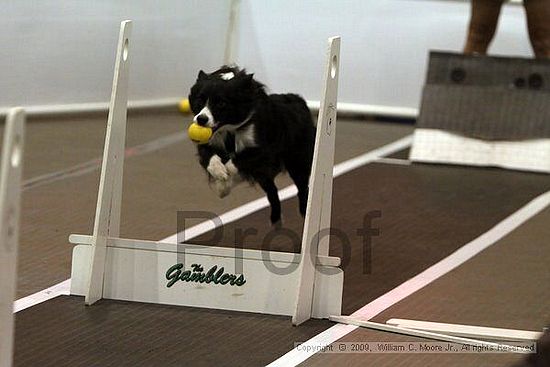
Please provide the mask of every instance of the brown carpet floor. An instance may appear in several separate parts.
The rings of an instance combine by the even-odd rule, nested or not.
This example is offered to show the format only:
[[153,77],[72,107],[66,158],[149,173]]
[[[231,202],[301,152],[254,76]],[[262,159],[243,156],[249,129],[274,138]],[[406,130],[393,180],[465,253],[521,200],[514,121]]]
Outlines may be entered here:
[[[350,313],[419,272],[481,234],[534,197],[550,188],[550,180],[548,176],[489,169],[416,165],[406,167],[377,164],[372,164],[337,178],[334,187],[333,225],[348,236],[347,255],[344,259],[345,275],[343,313]],[[264,365],[291,349],[295,342],[303,341],[331,326],[330,322],[313,320],[298,328],[292,327],[288,318],[119,302],[104,301],[96,307],[84,307],[82,300],[75,297],[63,297],[18,313],[16,317],[16,366],[49,365],[83,365],[129,365],[156,366],[180,364],[191,365],[225,365],[229,366]],[[381,234],[373,239],[369,258],[370,270],[364,271],[364,242],[355,230],[362,227],[363,214],[380,209],[382,216],[374,221]],[[235,228],[256,227],[260,236],[270,230],[267,213],[264,209],[227,226],[220,245],[232,244]],[[295,199],[284,203],[285,225],[300,234],[302,220],[297,214]],[[290,249],[293,243],[274,241],[273,249]],[[243,241],[245,247],[255,247],[257,237]],[[331,252],[338,256],[343,251],[336,245]],[[348,364],[348,359],[329,365]]]
[[[467,262],[373,318],[373,321],[384,323],[391,318],[400,318],[441,322],[541,331],[544,326],[550,325],[550,282],[548,238],[550,238],[550,208],[547,208],[506,237]],[[453,354],[375,354],[358,353],[354,354],[317,354],[300,365],[305,366],[324,366],[331,365],[362,366],[366,365],[383,366],[437,366],[442,364],[449,367],[478,366],[510,366],[525,359],[525,356],[507,353],[503,354],[481,354],[475,353]],[[375,342],[421,342],[426,340],[366,329],[358,329],[336,342]]]

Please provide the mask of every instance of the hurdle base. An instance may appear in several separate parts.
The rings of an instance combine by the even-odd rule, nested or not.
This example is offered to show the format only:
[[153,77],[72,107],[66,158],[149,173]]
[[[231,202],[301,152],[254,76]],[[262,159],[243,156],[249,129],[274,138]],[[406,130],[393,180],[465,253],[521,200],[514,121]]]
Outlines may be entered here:
[[[109,299],[207,308],[290,316],[294,313],[296,297],[295,290],[299,280],[298,264],[301,258],[301,254],[243,249],[203,246],[188,244],[177,244],[118,238],[107,238],[107,249],[105,270],[103,282],[103,298]],[[343,284],[343,271],[339,268],[340,258],[325,256],[318,256],[316,262],[314,297],[312,312],[312,318],[327,318],[331,315],[339,315],[341,311]],[[73,250],[71,280],[71,294],[80,296],[86,293],[92,250],[93,237],[85,235],[71,235],[69,241],[76,245]],[[246,281],[241,285],[228,283],[204,282],[178,280],[167,286],[174,279],[178,269],[172,269],[182,263],[181,274],[187,270],[193,272],[193,264],[201,265],[203,275],[216,265],[215,275],[222,268],[226,279],[234,275],[238,278],[241,273]],[[223,274],[217,280],[223,279]]]
[[468,338],[430,331],[415,329],[389,324],[385,324],[369,321],[356,316],[340,316],[334,315],[329,317],[330,320],[341,324],[345,324],[385,332],[386,332],[433,340],[442,341],[478,347],[484,348],[488,350],[501,351],[506,351],[514,353],[525,354],[533,352],[528,346],[517,346],[482,340]]
[[542,336],[542,332],[522,330],[488,327],[472,325],[457,324],[434,322],[417,320],[392,318],[386,321],[386,324],[404,328],[438,333],[455,336],[488,340],[494,340],[520,342],[530,342],[538,340]]

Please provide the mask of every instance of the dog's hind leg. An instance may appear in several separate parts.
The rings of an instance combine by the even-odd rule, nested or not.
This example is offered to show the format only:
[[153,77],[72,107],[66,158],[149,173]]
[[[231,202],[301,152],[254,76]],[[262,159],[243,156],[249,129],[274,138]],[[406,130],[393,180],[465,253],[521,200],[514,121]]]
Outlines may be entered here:
[[287,156],[284,160],[285,166],[290,176],[296,185],[298,190],[299,208],[301,215],[305,217],[307,206],[309,186],[309,179],[312,165],[313,155],[313,147],[314,137],[312,133],[311,137],[311,141],[305,141],[303,148],[299,151],[294,151],[293,154]]
[[274,183],[273,179],[267,178],[263,178],[256,181],[259,182],[258,183],[265,192],[271,207],[271,214],[270,219],[272,224],[276,226],[281,226],[281,206],[278,194],[278,190]]
[[287,170],[290,176],[296,185],[298,190],[299,208],[301,215],[305,216],[306,213],[308,196],[309,171],[308,167],[301,167],[299,168],[293,165],[287,165]]

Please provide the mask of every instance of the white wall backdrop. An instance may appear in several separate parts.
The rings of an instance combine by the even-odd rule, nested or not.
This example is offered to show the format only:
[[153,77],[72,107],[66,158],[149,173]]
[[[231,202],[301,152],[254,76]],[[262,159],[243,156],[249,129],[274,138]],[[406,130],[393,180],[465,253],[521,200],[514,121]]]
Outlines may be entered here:
[[[134,19],[130,84],[130,100],[158,100],[185,96],[199,69],[212,70],[222,64],[231,0],[43,0],[0,0],[0,108],[16,105],[45,106],[106,102],[109,98],[119,21],[126,19]],[[234,54],[238,63],[252,71],[275,92],[294,91],[311,100],[319,100],[327,36],[342,35],[340,102],[416,108],[418,104],[429,49],[460,50],[464,41],[469,12],[469,1],[425,0],[241,0],[236,38],[238,42]],[[496,39],[491,50],[498,54],[531,55],[522,5],[505,5]]]
[[[469,1],[416,0],[284,0],[270,1],[242,0],[240,14],[238,52],[237,62],[255,72],[274,92],[289,91],[300,92],[307,100],[319,100],[326,44],[326,39],[332,35],[342,35],[339,102],[414,108],[418,107],[429,49],[461,51],[464,43],[469,16]],[[503,9],[497,36],[490,51],[498,54],[531,55],[523,6],[509,4]]]
[[61,105],[79,103],[107,102],[110,96],[114,61],[120,21],[131,18],[134,22],[131,49],[131,68],[129,90],[131,100],[142,100],[180,97],[186,94],[199,68],[211,68],[222,64],[229,9],[229,2],[216,0],[96,0],[92,1],[76,0],[38,1],[28,0],[0,0],[0,108],[16,105]]

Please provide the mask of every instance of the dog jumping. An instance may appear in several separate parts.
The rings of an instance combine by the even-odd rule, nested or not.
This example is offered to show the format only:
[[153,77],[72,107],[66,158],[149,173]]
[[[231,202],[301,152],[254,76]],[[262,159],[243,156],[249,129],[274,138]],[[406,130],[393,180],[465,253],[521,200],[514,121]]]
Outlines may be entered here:
[[265,192],[271,207],[270,221],[274,225],[281,225],[281,207],[277,188],[274,181],[277,175],[286,170],[298,188],[299,209],[301,214],[305,216],[307,204],[309,178],[311,170],[315,140],[315,128],[311,114],[304,99],[296,94],[267,94],[265,86],[244,70],[231,66],[224,66],[218,70],[208,74],[201,70],[189,94],[190,107],[196,123],[212,129],[213,134],[208,143],[197,145],[199,162],[208,173],[210,185],[220,198],[226,196],[236,184],[245,181],[259,185]]

